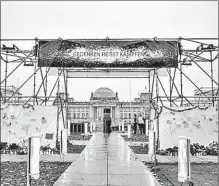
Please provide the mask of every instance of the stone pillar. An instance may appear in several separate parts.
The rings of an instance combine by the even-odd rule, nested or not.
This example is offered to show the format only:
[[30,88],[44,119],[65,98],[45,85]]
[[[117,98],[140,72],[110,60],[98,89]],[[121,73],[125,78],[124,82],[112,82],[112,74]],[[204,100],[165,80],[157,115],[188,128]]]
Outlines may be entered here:
[[65,129],[64,128],[61,132],[61,144],[60,142],[61,146],[60,149],[61,147],[61,153],[64,155],[68,154],[67,153],[67,130]]
[[28,157],[29,155],[28,162],[28,177],[29,179],[29,175],[30,175],[32,179],[39,179],[40,175],[39,167],[40,157],[40,136],[33,136],[29,138],[28,146],[29,144],[28,151]]
[[119,122],[119,132],[121,129],[121,122],[119,120],[118,124]]
[[122,132],[124,132],[124,121],[122,121]]
[[93,132],[93,122],[91,120],[90,125],[90,132]]
[[88,123],[86,121],[84,124],[84,134],[87,135],[88,133]]
[[93,122],[93,130],[96,131],[96,124],[97,123]]
[[145,134],[148,135],[149,129],[149,121],[147,120],[145,120]]
[[78,133],[78,124],[76,124],[76,133]]
[[149,144],[148,155],[150,156],[155,155],[155,132],[152,130],[150,130],[149,133]]
[[67,120],[67,134],[70,135],[70,130],[71,124],[70,120]]
[[72,130],[73,128],[72,133],[76,133],[75,132],[74,128],[75,124],[72,124]]
[[188,139],[184,136],[180,136],[178,140],[178,171],[178,181],[180,182],[184,182],[191,181],[191,175],[190,154],[190,139]]
[[128,127],[127,125],[128,129],[128,138],[131,138],[131,123],[128,123]]

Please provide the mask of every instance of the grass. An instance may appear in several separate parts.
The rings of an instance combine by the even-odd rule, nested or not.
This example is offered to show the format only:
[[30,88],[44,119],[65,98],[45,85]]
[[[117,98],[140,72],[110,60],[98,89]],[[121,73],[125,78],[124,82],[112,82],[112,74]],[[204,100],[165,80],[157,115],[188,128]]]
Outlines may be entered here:
[[[194,186],[217,186],[218,184],[218,164],[214,163],[192,163],[191,166],[191,180],[194,184]],[[158,169],[159,180],[160,179],[165,185],[169,185],[167,184],[167,180],[161,173],[160,175],[159,170],[163,172],[167,178],[172,181],[174,185],[179,186],[182,184],[179,182],[178,181],[178,165],[177,163],[173,164],[169,164],[163,163],[158,165],[157,166],[153,168]],[[183,186],[188,186],[188,183],[184,183]],[[146,165],[150,165],[148,163],[144,162]]]
[[[25,162],[12,162],[6,161],[8,162],[1,162],[1,185],[6,186],[22,186],[26,185],[27,180],[26,182],[27,163]],[[53,186],[53,184],[57,181],[60,176],[68,167],[71,163],[72,162],[40,162],[40,179],[38,180],[32,180],[31,182],[31,186]]]
[[149,141],[148,136],[147,136],[144,134],[132,134],[130,139],[129,139],[127,135],[121,135],[125,141],[129,141],[132,140],[130,141],[137,142],[148,142]]

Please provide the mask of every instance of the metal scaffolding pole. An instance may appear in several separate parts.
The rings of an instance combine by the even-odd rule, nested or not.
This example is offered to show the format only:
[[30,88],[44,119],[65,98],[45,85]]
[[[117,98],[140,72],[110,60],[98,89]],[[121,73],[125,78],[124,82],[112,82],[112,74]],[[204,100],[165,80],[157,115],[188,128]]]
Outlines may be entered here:
[[212,103],[214,108],[214,97],[213,99],[214,93],[214,87],[213,74],[213,64],[212,55],[212,51],[210,51],[210,56],[211,70],[211,79],[212,93]]
[[157,104],[156,109],[156,111],[157,115],[156,113],[157,123],[157,148],[161,147],[160,146],[159,129],[159,117],[158,113],[159,115],[158,111],[159,105],[158,103],[159,99],[158,101],[159,97],[159,93],[158,80],[158,72],[156,69],[156,103],[157,101],[156,106]]
[[151,94],[151,90],[150,86],[151,82],[150,84],[150,78],[151,74],[149,70],[149,76],[148,80],[149,88],[149,130],[152,130],[151,121],[151,100],[152,102]]
[[7,84],[7,77],[8,63],[8,51],[6,54],[6,58],[5,65],[6,63],[5,70],[5,86],[4,95],[5,93],[4,97],[5,95],[5,101],[6,103],[7,90],[6,92]]
[[[55,101],[56,101],[57,105],[57,128],[56,141],[56,145],[58,149],[58,143],[59,143],[58,139],[59,135],[59,112],[60,114],[59,109],[59,103],[60,99],[59,98],[60,94],[59,90],[60,92],[60,70],[58,67],[58,78],[57,93],[57,97]],[[60,142],[60,146],[59,144],[60,150],[60,156],[61,154],[61,139]]]

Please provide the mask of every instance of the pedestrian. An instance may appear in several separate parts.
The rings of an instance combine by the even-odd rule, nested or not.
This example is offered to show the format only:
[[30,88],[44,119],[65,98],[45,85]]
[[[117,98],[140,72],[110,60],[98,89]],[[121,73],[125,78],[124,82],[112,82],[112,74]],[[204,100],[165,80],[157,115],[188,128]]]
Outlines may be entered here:
[[134,114],[134,134],[136,134],[137,128],[137,116],[138,115]]

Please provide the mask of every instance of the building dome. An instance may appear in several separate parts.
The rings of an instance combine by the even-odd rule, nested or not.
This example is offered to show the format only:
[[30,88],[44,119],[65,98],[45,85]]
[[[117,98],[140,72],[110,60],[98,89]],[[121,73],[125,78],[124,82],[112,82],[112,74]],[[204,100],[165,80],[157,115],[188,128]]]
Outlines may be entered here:
[[115,98],[116,96],[116,94],[110,89],[106,87],[102,87],[98,89],[93,93],[93,97],[96,98]]

